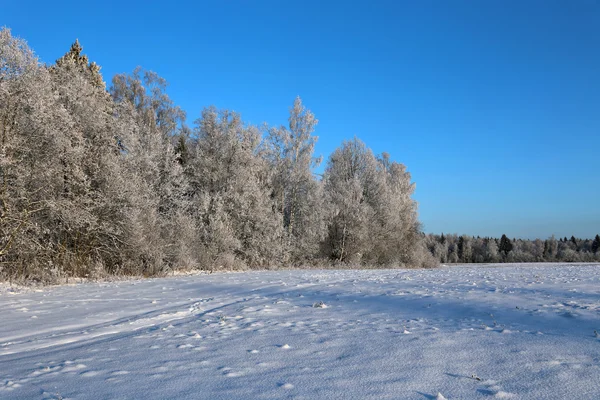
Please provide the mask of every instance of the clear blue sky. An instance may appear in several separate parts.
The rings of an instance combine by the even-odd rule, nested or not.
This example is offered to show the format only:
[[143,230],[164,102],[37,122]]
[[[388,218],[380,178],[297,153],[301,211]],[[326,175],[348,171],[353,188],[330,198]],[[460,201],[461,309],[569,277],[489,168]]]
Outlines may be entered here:
[[74,2],[20,1],[0,0],[0,24],[12,28],[13,34],[25,38],[45,63],[55,61],[78,37],[90,59],[100,64],[107,82],[116,73],[132,71],[137,65],[156,71],[170,82],[169,95],[187,111],[190,122],[198,117],[202,108],[211,104],[240,112],[245,120],[252,123],[284,124],[293,99],[299,95],[319,119],[317,153],[326,157],[343,140],[358,136],[377,153],[386,151],[409,168],[417,187],[415,196],[425,231],[518,237],[578,236],[591,237],[600,231],[600,0],[382,1],[277,1],[237,0],[136,2],[124,1]]

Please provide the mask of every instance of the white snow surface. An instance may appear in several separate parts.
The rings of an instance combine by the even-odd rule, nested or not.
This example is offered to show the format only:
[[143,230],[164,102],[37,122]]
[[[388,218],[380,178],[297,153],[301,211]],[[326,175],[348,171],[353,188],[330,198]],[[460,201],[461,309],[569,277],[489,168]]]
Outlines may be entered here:
[[465,399],[600,399],[600,339],[594,330],[600,331],[600,265],[553,265],[455,266],[431,270],[319,270],[229,273],[142,280],[69,285],[32,289],[0,286],[0,399]]

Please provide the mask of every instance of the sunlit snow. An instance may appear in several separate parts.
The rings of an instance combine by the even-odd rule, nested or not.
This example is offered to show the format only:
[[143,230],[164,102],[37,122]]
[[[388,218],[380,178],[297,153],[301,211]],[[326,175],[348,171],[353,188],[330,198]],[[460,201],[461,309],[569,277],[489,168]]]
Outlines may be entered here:
[[568,265],[528,265],[444,267],[436,270],[295,271],[228,273],[105,283],[92,283],[37,289],[0,286],[0,399],[351,399],[595,399],[600,392],[600,296],[600,266]]

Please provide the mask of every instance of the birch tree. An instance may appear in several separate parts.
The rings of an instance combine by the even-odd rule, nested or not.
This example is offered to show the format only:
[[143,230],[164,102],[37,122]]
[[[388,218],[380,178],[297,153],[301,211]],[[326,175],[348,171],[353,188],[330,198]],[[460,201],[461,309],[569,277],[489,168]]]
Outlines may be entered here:
[[272,196],[275,208],[278,212],[285,234],[282,238],[281,246],[292,262],[296,264],[301,263],[313,257],[317,254],[325,229],[323,222],[322,208],[322,184],[316,180],[312,172],[321,162],[320,158],[314,157],[314,147],[318,138],[313,134],[318,121],[312,112],[304,107],[298,96],[290,110],[289,127],[269,128],[267,138],[267,156],[273,172],[272,177]]
[[328,256],[342,262],[361,263],[392,266],[397,265],[417,266],[435,264],[435,260],[428,250],[421,234],[416,211],[416,204],[411,197],[415,187],[404,165],[390,161],[389,155],[383,154],[380,158],[376,158],[363,142],[356,138],[351,141],[344,142],[341,147],[335,150],[328,162],[325,174],[325,185],[326,203],[330,207],[328,211],[328,236],[324,243],[324,250]]
[[324,243],[324,250],[329,257],[341,262],[360,262],[364,253],[369,252],[368,223],[374,216],[374,211],[367,201],[367,183],[372,182],[375,172],[375,159],[371,151],[367,149],[363,142],[355,138],[354,140],[344,142],[330,157],[324,174],[326,202],[329,206],[327,224],[328,222],[328,235]]
[[195,135],[197,139],[193,156],[188,160],[190,180],[199,229],[211,264],[218,267],[226,263],[256,267],[268,267],[281,261],[279,243],[282,231],[270,201],[271,186],[269,169],[262,155],[260,131],[256,127],[244,125],[239,115],[225,110],[219,111],[213,107],[204,110],[201,118],[196,121]]
[[53,98],[50,79],[46,69],[42,67],[34,53],[23,40],[12,36],[10,30],[3,28],[0,32],[0,260],[0,274],[11,278],[17,275],[29,275],[35,267],[31,262],[36,256],[36,246],[31,240],[42,228],[36,225],[36,219],[44,208],[54,189],[52,182],[47,179],[55,176],[56,164],[54,160],[58,141],[55,129],[68,129],[68,123],[60,117],[67,117],[64,113],[58,116],[52,113]]
[[121,157],[131,184],[130,191],[133,201],[130,212],[132,227],[129,231],[138,253],[136,257],[143,260],[145,271],[150,274],[183,266],[192,266],[196,264],[195,246],[197,245],[193,222],[189,210],[190,203],[187,197],[188,185],[179,157],[175,150],[172,138],[177,135],[186,114],[175,105],[166,92],[168,84],[165,80],[152,71],[145,71],[138,67],[130,74],[118,74],[113,78],[110,93],[114,102],[119,106],[118,113],[120,118],[127,121],[125,130],[115,137],[120,143],[125,154]]

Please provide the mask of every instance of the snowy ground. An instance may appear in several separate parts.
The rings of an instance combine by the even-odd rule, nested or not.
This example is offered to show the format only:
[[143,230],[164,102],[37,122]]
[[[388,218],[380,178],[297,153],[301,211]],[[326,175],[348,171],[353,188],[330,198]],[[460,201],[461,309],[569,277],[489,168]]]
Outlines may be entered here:
[[600,330],[600,266],[515,265],[499,267],[448,267],[434,270],[295,271],[218,274],[108,283],[91,283],[31,290],[12,289],[0,285],[0,399],[437,399],[483,399],[504,398],[527,399],[597,399],[600,395],[600,340],[593,331]]

